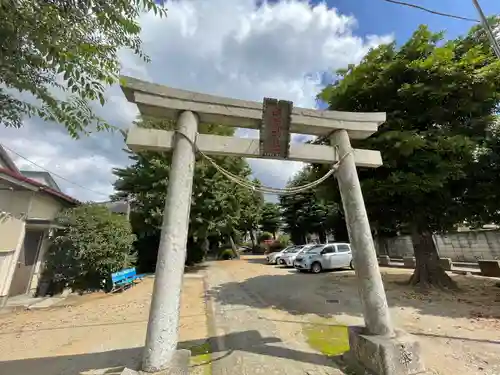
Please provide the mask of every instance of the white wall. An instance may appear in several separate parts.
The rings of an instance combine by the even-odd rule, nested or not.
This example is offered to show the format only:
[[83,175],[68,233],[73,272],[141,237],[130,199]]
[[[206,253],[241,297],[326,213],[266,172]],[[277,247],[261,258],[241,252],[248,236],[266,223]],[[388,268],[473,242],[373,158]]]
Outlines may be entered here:
[[29,291],[34,295],[37,290],[39,281],[40,281],[43,271],[43,263],[45,259],[46,252],[48,249],[50,244],[50,240],[48,234],[48,229],[44,234],[39,250],[38,257],[34,266],[33,273],[31,281]]
[[[11,218],[9,220],[2,223],[0,223],[0,244],[6,243],[8,247],[4,247],[2,248],[9,250],[0,252],[0,298],[7,296],[14,273],[24,238],[25,230],[25,222],[22,220]],[[8,241],[6,232],[10,233]]]
[[[17,217],[23,213],[27,213],[29,219],[54,220],[58,213],[63,208],[63,204],[58,200],[41,192],[6,190],[0,190],[0,211],[8,212]],[[0,298],[7,296],[8,294],[24,238],[26,228],[24,220],[13,219],[0,225]],[[33,277],[30,284],[30,290],[34,291],[37,287],[40,275],[43,270],[42,264],[43,264],[45,252],[48,246],[48,241],[47,236],[45,236],[34,267]]]
[[22,214],[26,214],[29,209],[30,199],[37,193],[30,191],[8,190],[0,190],[0,211],[5,211],[10,213],[17,217]]

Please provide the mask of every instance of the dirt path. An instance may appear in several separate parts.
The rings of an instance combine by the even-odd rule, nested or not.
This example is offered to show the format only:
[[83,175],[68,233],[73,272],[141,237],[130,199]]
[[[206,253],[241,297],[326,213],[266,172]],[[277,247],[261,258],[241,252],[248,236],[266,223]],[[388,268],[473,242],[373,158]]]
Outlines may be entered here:
[[[24,311],[0,315],[0,375],[20,374],[25,375],[74,375],[84,370],[134,364],[141,356],[144,343],[152,289],[153,279],[147,277],[142,283],[121,293],[111,295],[102,293],[71,297],[65,301],[63,305],[44,310]],[[183,347],[194,348],[193,365],[193,374],[203,374],[206,366],[199,365],[209,358],[203,352],[203,344],[208,335],[203,279],[196,275],[184,278],[181,315],[180,340]]]
[[[363,324],[353,271],[341,271],[312,275],[263,264],[263,257],[245,257],[241,260],[212,262],[206,270],[209,284],[208,300],[204,292],[203,280],[199,274],[186,275],[183,290],[180,335],[180,346],[190,348],[193,352],[191,374],[198,375],[288,374],[295,375],[307,373],[337,375],[342,373],[330,358],[321,353],[335,355],[347,350],[346,325]],[[75,375],[84,370],[136,363],[141,356],[146,330],[153,280],[147,278],[143,283],[122,293],[111,295],[100,293],[67,299],[63,305],[44,310],[25,311],[0,315],[0,375]],[[453,275],[462,292],[445,294],[435,291],[424,295],[415,293],[406,285],[399,284],[408,278],[409,270],[383,269],[383,276],[395,325],[417,336],[422,345],[425,363],[433,375],[500,375],[500,290],[489,279]],[[207,314],[216,322],[215,327],[207,323]]]
[[[287,314],[274,309],[266,308],[266,302],[261,300],[258,291],[245,288],[244,281],[244,273],[251,271],[253,266],[237,261],[213,262],[208,272],[208,278],[210,285],[209,294],[214,300],[215,321],[217,340],[217,346],[214,350],[213,375],[222,375],[285,374],[290,375],[316,374],[321,375],[339,375],[343,374],[332,360],[311,348],[302,338],[302,324],[286,323]],[[234,284],[236,280],[243,280],[241,286],[224,292],[225,285]]]
[[[220,272],[211,272],[212,289],[210,293],[220,309],[224,313],[243,311],[242,319],[250,320],[253,328],[256,320],[262,321],[261,330],[269,330],[270,336],[299,345],[307,341],[318,350],[337,355],[345,346],[345,331],[341,325],[363,324],[353,271],[338,271],[317,275],[299,274],[292,270],[284,269],[263,264],[262,257],[247,257],[241,260],[216,263]],[[382,269],[384,280],[395,325],[417,336],[423,348],[425,362],[431,374],[448,375],[500,375],[500,288],[494,287],[494,281],[476,277],[453,276],[463,290],[458,293],[445,294],[436,290],[425,295],[413,292],[408,286],[399,284],[407,280],[410,274],[408,270],[394,269]],[[230,332],[246,330],[242,321],[239,327],[228,327]],[[306,355],[294,361],[309,363],[314,360]],[[335,337],[338,341],[334,344],[328,337]],[[231,325],[235,325],[228,319],[221,319]],[[273,322],[270,327],[265,326],[269,322]]]

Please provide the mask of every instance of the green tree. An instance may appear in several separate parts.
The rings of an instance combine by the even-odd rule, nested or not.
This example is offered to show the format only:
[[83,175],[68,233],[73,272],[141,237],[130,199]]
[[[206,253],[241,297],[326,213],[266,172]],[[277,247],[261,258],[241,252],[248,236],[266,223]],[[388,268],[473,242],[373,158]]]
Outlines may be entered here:
[[129,49],[148,62],[148,58],[143,52],[139,36],[141,29],[137,19],[142,10],[153,11],[161,16],[166,16],[166,9],[156,5],[154,0],[67,1],[63,0],[42,1],[38,0],[13,0],[0,2],[0,13],[2,17],[0,24],[1,49],[0,58],[0,117],[6,126],[21,127],[24,116],[38,116],[45,120],[63,124],[71,136],[76,138],[94,123],[99,130],[111,127],[95,114],[89,102],[96,101],[103,105],[105,101],[104,93],[107,86],[117,82],[120,71],[118,54],[121,49]]
[[[258,229],[261,219],[264,201],[262,193],[245,189],[240,189],[240,195],[239,199],[240,207],[240,218],[238,228],[240,230],[244,233],[248,233],[252,243],[252,247],[256,247],[255,231]],[[261,183],[255,178],[252,183],[257,186]]]
[[136,259],[132,246],[135,239],[130,224],[125,216],[110,212],[106,207],[94,204],[87,204],[63,211],[57,218],[57,223],[63,228],[57,230],[47,255],[44,276],[59,288],[70,287],[76,290],[95,290],[104,288],[109,280],[110,274],[133,265]]
[[477,151],[475,161],[470,166],[468,173],[467,187],[464,196],[464,206],[467,210],[466,219],[467,224],[473,227],[480,227],[485,224],[496,223],[500,223],[500,118],[495,121],[489,129],[486,137]]
[[420,26],[410,39],[398,49],[395,43],[380,46],[368,53],[361,63],[339,73],[341,79],[325,89],[321,95],[332,110],[371,112],[383,111],[387,113],[387,120],[372,137],[360,142],[353,142],[353,146],[381,150],[384,165],[378,169],[359,171],[370,219],[378,231],[408,231],[412,237],[417,266],[409,282],[422,285],[455,286],[439,265],[437,251],[432,238],[433,233],[449,230],[468,215],[463,203],[469,177],[467,173],[487,129],[491,124],[500,99],[500,62],[493,54],[487,40],[475,26],[466,37],[444,42],[442,33],[431,33],[426,26]]
[[[198,155],[196,161],[190,214],[188,252],[188,262],[198,262],[208,249],[216,247],[221,243],[230,243],[234,250],[235,244],[235,237],[244,220],[254,220],[249,213],[252,209],[258,212],[259,198],[222,175],[212,164]],[[113,172],[118,178],[114,186],[117,191],[116,199],[128,196],[132,202],[131,218],[134,230],[138,237],[137,248],[142,270],[151,270],[156,263],[156,258],[167,190],[171,158],[171,153],[142,152],[137,154],[129,153],[133,164],[126,168],[117,169]],[[236,157],[214,157],[215,161],[225,169],[243,178],[249,178],[251,171],[245,159]],[[200,124],[199,132],[223,135],[233,135],[233,129],[216,125]],[[161,129],[172,129],[172,122],[153,119],[140,120],[136,125]],[[255,225],[247,222],[248,226]]]
[[[341,213],[338,204],[331,200],[326,200],[319,192],[319,188],[314,188],[292,195],[285,195],[280,197],[280,203],[285,229],[290,234],[292,241],[296,244],[302,244],[306,242],[307,237],[311,234],[318,234],[319,238],[322,243],[326,242],[326,237],[328,233],[333,233],[338,238],[343,238],[343,234],[338,229],[338,221],[342,220]],[[300,186],[313,181],[315,177],[314,171],[310,168],[305,168],[291,180],[288,186],[293,187]]]
[[276,232],[280,229],[281,223],[281,215],[280,206],[277,204],[269,202],[266,202],[263,207],[262,212],[260,223],[260,227],[262,231],[269,232],[273,234],[273,238],[276,239]]

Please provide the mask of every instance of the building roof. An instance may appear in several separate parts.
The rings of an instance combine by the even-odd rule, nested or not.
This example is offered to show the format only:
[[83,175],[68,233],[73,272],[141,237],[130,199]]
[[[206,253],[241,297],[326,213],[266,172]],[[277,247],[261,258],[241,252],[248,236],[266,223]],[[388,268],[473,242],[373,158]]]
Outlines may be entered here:
[[52,177],[49,172],[43,171],[33,171],[21,170],[20,173],[24,176],[43,184],[53,189],[61,192],[60,188]]
[[0,145],[0,168],[3,164],[4,165],[9,169],[13,171],[13,172],[20,173],[19,169],[17,167],[1,144]]
[[36,188],[40,191],[71,204],[79,204],[79,201],[67,195],[44,184],[29,178],[23,175],[19,172],[16,172],[10,169],[0,168],[0,173],[8,176],[20,182],[26,183]]

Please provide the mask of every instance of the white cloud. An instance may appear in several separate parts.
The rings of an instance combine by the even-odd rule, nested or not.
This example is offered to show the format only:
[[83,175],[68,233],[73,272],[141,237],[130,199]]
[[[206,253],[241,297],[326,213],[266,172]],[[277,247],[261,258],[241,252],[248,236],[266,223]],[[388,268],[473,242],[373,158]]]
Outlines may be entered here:
[[[215,0],[207,1],[180,0],[166,2],[169,17],[162,19],[146,13],[140,19],[145,52],[153,59],[148,65],[126,50],[120,54],[124,74],[174,87],[244,99],[261,100],[265,96],[291,100],[298,106],[315,108],[315,97],[321,88],[321,74],[358,62],[371,47],[391,40],[391,36],[371,36],[364,39],[355,35],[356,20],[322,4],[314,6],[304,1],[289,0],[258,5],[256,0]],[[111,192],[111,167],[127,164],[127,157],[121,150],[124,145],[120,134],[98,134],[89,139],[72,141],[55,124],[45,124],[40,121],[30,121],[24,129],[0,129],[0,138],[25,156],[47,168],[91,189],[106,193]],[[266,185],[281,187],[301,167],[301,163],[257,160],[251,160],[254,173]],[[135,106],[127,103],[118,87],[112,87],[107,94],[109,103],[98,111],[114,124],[127,128],[137,114]],[[61,183],[66,191],[81,199],[101,199],[106,198],[67,183]],[[250,136],[242,130],[241,135]]]

